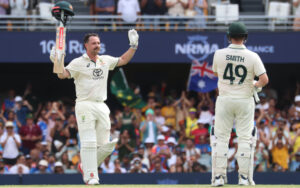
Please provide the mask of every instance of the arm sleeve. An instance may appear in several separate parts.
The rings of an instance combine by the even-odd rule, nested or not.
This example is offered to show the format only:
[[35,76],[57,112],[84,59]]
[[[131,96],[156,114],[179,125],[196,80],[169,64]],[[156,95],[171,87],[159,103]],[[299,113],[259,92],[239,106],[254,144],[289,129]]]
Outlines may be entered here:
[[256,56],[254,66],[254,72],[256,76],[259,76],[267,72],[266,71],[266,70],[263,64],[263,63],[260,58],[257,54],[255,54]]
[[114,69],[118,63],[119,62],[119,58],[117,57],[108,56],[104,56],[104,62],[108,63],[109,69],[110,70],[114,70]]
[[212,66],[213,72],[217,73],[217,51],[216,51],[213,58],[213,65]]
[[76,68],[76,61],[74,60],[70,62],[65,68],[70,74],[70,78],[76,78],[78,74],[78,70]]

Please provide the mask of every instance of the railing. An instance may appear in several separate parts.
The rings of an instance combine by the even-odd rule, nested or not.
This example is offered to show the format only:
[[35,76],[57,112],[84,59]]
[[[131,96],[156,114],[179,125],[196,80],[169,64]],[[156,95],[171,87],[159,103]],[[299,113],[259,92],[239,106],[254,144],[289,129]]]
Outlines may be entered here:
[[[135,28],[138,30],[147,31],[221,31],[225,31],[230,23],[235,20],[239,20],[244,22],[249,30],[256,31],[293,31],[294,29],[293,24],[294,16],[282,17],[273,17],[262,15],[255,16],[253,15],[244,15],[236,17],[197,16],[193,17],[156,16],[138,16],[136,23],[127,23],[123,21],[121,16],[99,16],[82,15],[78,16],[75,16],[68,22],[67,27],[69,31],[81,31],[92,30],[96,31],[100,30],[107,31],[120,31]],[[0,16],[0,31],[17,31],[21,30],[26,31],[53,31],[58,24],[58,21],[51,17],[44,17],[33,15],[23,17],[19,16],[11,16]],[[300,26],[296,29],[300,30]]]

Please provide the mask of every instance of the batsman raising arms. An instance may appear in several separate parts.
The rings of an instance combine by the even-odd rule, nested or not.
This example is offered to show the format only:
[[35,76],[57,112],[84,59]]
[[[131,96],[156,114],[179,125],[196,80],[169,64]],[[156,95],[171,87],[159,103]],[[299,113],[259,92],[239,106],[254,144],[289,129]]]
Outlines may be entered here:
[[[109,70],[113,70],[117,66],[122,66],[127,64],[131,60],[134,55],[138,45],[138,41],[139,37],[135,29],[127,31],[130,43],[130,48],[120,57],[114,57],[106,55],[99,56],[100,46],[100,39],[98,35],[94,33],[86,34],[84,38],[84,46],[86,50],[86,53],[70,62],[67,66],[63,68],[63,72],[56,75],[61,79],[72,78],[73,77],[76,89],[76,102],[75,109],[81,145],[80,153],[81,161],[80,167],[83,172],[83,179],[86,184],[99,184],[99,180],[97,168],[113,150],[117,141],[117,139],[110,141],[110,132],[111,124],[109,116],[110,110],[104,102],[107,98],[107,82]],[[53,46],[50,56],[51,61],[54,62],[56,54],[58,53]]]
[[[243,45],[246,40],[248,35],[247,29],[244,24],[239,22],[235,22],[230,25],[227,33],[228,39],[231,43],[227,48],[217,50],[214,55],[213,64],[213,70],[218,79],[218,83],[219,95],[216,102],[215,125],[211,132],[213,138],[211,142],[212,148],[212,186],[220,186],[224,185],[226,178],[227,160],[228,146],[231,132],[234,122],[238,138],[238,144],[237,159],[239,167],[239,185],[255,185],[253,178],[253,158],[256,142],[256,129],[254,126],[254,118],[255,104],[253,95],[268,83],[268,77],[263,64],[260,58],[256,53],[249,50]],[[253,80],[256,75],[259,79],[257,82]]]

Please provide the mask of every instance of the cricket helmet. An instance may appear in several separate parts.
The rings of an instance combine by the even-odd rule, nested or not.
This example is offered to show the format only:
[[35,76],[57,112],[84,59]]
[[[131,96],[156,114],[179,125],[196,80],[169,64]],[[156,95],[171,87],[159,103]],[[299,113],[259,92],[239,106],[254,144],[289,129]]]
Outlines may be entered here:
[[244,23],[240,22],[233,22],[229,27],[227,33],[227,35],[228,39],[238,37],[245,37],[245,41],[246,40],[248,36],[248,32],[246,26],[245,27]]
[[64,13],[64,17],[73,16],[74,16],[74,13],[72,5],[69,2],[65,1],[60,1],[56,3],[52,9],[52,14],[56,19],[60,21],[64,21],[65,19],[66,18],[61,18],[61,12],[63,9]]

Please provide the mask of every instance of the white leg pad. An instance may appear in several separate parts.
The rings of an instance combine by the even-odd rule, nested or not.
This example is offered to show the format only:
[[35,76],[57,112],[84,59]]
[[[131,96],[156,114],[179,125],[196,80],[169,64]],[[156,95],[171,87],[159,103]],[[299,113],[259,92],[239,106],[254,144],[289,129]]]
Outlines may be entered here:
[[228,144],[224,142],[222,142],[217,139],[212,143],[212,182],[214,182],[216,176],[223,176],[225,179],[226,175],[226,172],[228,160]]
[[81,146],[80,153],[84,177],[83,176],[84,182],[88,182],[91,179],[95,179],[99,181],[98,173],[97,168],[97,152],[96,135],[95,131],[92,129],[82,129],[80,133]]
[[118,142],[118,139],[117,138],[113,140],[112,141],[107,143],[103,145],[98,147],[97,152],[97,166],[98,166],[104,161],[106,157],[110,155],[113,151],[117,142]]
[[247,143],[238,143],[237,162],[238,160],[239,170],[239,174],[244,176],[245,177],[249,178],[249,173],[250,165],[254,163],[251,163],[251,144]]

